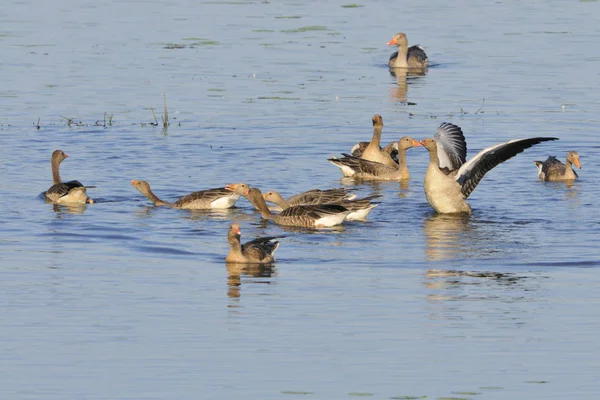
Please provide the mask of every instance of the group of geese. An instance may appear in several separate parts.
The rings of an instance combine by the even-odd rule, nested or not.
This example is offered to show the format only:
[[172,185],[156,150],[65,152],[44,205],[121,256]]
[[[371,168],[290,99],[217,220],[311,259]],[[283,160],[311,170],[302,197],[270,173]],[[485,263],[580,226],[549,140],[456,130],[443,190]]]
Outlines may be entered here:
[[[429,152],[430,160],[424,179],[425,197],[433,209],[439,214],[471,213],[471,208],[466,200],[487,172],[496,166],[537,144],[558,139],[554,137],[537,137],[512,140],[485,148],[467,161],[467,147],[463,132],[459,126],[449,123],[441,123],[433,137],[418,141],[406,136],[382,148],[381,143],[383,120],[379,114],[372,117],[373,133],[370,142],[360,142],[351,149],[351,154],[342,153],[344,157],[327,159],[334,165],[340,168],[344,176],[360,180],[392,180],[401,181],[410,179],[406,156],[407,150],[414,147],[423,147]],[[155,205],[188,210],[231,208],[243,195],[260,213],[262,218],[280,225],[310,228],[327,228],[341,224],[347,220],[363,220],[378,203],[372,201],[381,196],[373,196],[357,199],[355,195],[343,188],[322,190],[314,189],[285,199],[274,190],[263,194],[259,189],[244,183],[229,184],[224,187],[193,192],[180,198],[174,202],[163,201],[153,193],[147,181],[132,180],[131,184]],[[274,261],[273,255],[279,244],[276,237],[264,237],[242,244],[240,224],[231,223],[228,233],[230,250],[226,258],[226,262],[267,264]],[[68,156],[63,150],[54,150],[51,159],[53,184],[44,194],[46,201],[55,204],[91,204],[95,201],[87,196],[87,187],[76,180],[65,182],[60,179],[59,166]],[[426,53],[418,46],[409,47],[405,33],[398,33],[387,45],[398,45],[398,51],[390,57],[389,68],[422,69],[429,67]],[[552,156],[543,161],[535,161],[540,179],[548,181],[573,180],[578,177],[572,166],[581,167],[578,153],[570,150],[564,164]],[[281,211],[273,214],[266,201],[276,204]]]

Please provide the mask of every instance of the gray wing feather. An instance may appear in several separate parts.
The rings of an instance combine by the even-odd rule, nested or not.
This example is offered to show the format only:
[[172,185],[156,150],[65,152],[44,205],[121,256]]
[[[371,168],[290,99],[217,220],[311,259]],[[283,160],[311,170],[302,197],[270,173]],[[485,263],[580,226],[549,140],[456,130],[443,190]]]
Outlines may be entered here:
[[447,168],[450,172],[458,169],[466,162],[467,147],[463,132],[459,126],[449,123],[443,122],[438,128],[434,136],[436,143],[440,169]]

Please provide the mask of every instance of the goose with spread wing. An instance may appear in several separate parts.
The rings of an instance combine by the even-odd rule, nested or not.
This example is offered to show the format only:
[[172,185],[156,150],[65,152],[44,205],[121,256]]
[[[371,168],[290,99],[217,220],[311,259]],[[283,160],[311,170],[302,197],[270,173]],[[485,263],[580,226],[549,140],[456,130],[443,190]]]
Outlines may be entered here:
[[51,166],[53,178],[53,184],[44,194],[46,201],[57,204],[79,204],[94,203],[94,200],[88,197],[86,191],[86,187],[76,180],[65,182],[61,180],[59,168],[62,161],[66,159],[69,156],[62,150],[56,150],[52,153],[51,160]]
[[351,211],[340,205],[336,204],[314,205],[301,205],[289,207],[278,214],[272,214],[267,205],[264,199],[261,191],[257,188],[241,188],[237,185],[228,185],[227,188],[233,192],[244,195],[261,214],[262,218],[270,220],[279,225],[313,228],[327,228],[342,224]]
[[569,151],[566,158],[566,164],[564,164],[554,156],[550,156],[544,161],[534,161],[534,163],[538,169],[538,176],[541,180],[550,181],[561,181],[578,179],[578,174],[574,171],[573,166],[574,165],[581,169],[579,154],[575,151]]
[[416,45],[409,47],[406,34],[401,32],[395,35],[387,44],[389,46],[394,45],[398,46],[398,51],[392,54],[388,63],[389,68],[394,68],[417,69],[422,70],[428,68],[429,64],[427,56],[424,50],[420,46]]
[[[193,192],[180,198],[175,202],[169,202],[159,199],[152,191],[148,182],[141,180],[131,180],[132,186],[145,196],[156,206],[163,206],[180,209],[198,210],[205,209],[225,209],[230,208],[236,203],[240,196],[239,194],[230,191],[225,188],[217,188]],[[238,185],[247,187],[246,184],[240,183]]]
[[558,139],[553,137],[538,137],[513,140],[485,148],[466,162],[467,145],[462,130],[456,125],[448,123],[442,123],[433,137],[419,142],[429,151],[430,161],[424,178],[424,190],[428,202],[435,211],[442,214],[453,213],[471,213],[471,208],[466,200],[486,173],[496,166],[520,153],[526,149],[543,142]]
[[236,223],[232,223],[228,232],[228,241],[230,246],[230,250],[225,260],[232,263],[244,263],[265,264],[275,262],[274,253],[279,246],[279,242],[275,240],[280,237],[260,237],[241,245],[241,232],[240,225]]
[[410,175],[406,159],[406,151],[411,148],[417,146],[421,146],[421,143],[409,137],[405,136],[400,139],[397,143],[398,147],[398,162],[391,166],[382,163],[366,160],[345,153],[343,158],[331,158],[327,160],[334,165],[340,168],[344,176],[367,180],[406,180],[410,179]]

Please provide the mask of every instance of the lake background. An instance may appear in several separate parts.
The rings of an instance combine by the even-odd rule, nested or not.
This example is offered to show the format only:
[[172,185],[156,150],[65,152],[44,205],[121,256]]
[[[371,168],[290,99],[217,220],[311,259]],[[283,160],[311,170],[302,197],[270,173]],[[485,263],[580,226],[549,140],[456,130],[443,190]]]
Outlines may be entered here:
[[[78,399],[289,398],[592,399],[600,392],[599,285],[599,161],[600,3],[594,1],[404,2],[369,1],[355,7],[343,1],[197,2],[157,1],[62,1],[51,3],[39,1],[8,1],[0,11],[0,137],[0,265],[0,394],[7,399]],[[325,160],[372,136],[371,116],[383,115],[385,144],[407,134],[419,140],[432,135],[443,120],[462,126],[471,156],[488,145],[520,137],[553,135],[561,140],[535,146],[488,173],[469,199],[475,213],[465,219],[434,215],[423,195],[422,182],[429,156],[422,148],[408,153],[411,182],[349,183]],[[289,195],[312,188],[351,187],[360,195],[381,194],[381,203],[364,223],[349,223],[340,231],[301,232],[263,223],[244,199],[231,211],[207,213],[155,208],[129,184],[131,179],[147,179],[160,197],[170,201],[188,192],[240,182]],[[274,270],[226,269],[227,229],[232,220],[241,223],[244,241],[260,235],[283,235]],[[87,193],[99,203],[82,208],[52,207],[38,196],[51,185],[50,154],[59,147],[70,155],[60,168],[63,178],[98,186]],[[384,45],[399,30],[426,49],[432,66],[425,77],[392,77],[385,66],[393,49]],[[533,162],[554,154],[562,160],[570,149],[579,151],[583,168],[575,184],[539,182]],[[165,93],[171,124],[167,130],[149,124],[161,115]]]

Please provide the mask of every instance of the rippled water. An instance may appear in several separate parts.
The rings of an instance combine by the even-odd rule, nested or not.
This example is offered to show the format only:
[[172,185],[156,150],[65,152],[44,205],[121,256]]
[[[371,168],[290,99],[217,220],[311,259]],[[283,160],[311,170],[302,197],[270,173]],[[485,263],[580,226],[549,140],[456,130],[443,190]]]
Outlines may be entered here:
[[[75,2],[11,1],[0,12],[1,75],[0,80],[0,261],[3,269],[0,284],[0,390],[4,398],[47,399],[262,398],[431,398],[435,399],[594,398],[599,391],[599,294],[598,137],[600,98],[595,87],[600,70],[598,2],[512,1],[476,5],[470,2],[397,3],[293,2]],[[370,137],[373,113],[384,115],[384,143],[408,134],[418,139],[431,135],[443,120],[462,126],[471,155],[491,144],[523,136],[557,136],[561,140],[536,146],[490,172],[469,199],[475,213],[469,217],[435,216],[425,201],[421,184],[428,159],[424,149],[411,149],[408,156],[413,178],[408,184],[347,182],[327,159]],[[148,179],[156,193],[169,201],[192,191],[241,181],[289,195],[315,187],[352,187],[361,195],[382,194],[382,202],[364,223],[349,223],[341,230],[306,232],[264,224],[244,199],[232,211],[207,213],[155,208],[129,185],[130,179]],[[239,221],[246,241],[258,235],[283,235],[275,269],[227,269],[223,259],[227,252],[226,231],[231,220]],[[98,203],[81,208],[48,206],[38,195],[51,184],[50,153],[58,147],[71,155],[60,168],[64,178],[98,186],[88,192]],[[406,31],[410,42],[424,46],[433,65],[426,76],[391,77],[385,65],[392,50],[384,45],[398,31]],[[572,185],[538,182],[533,161],[553,154],[562,159],[573,148],[581,153],[581,179]],[[151,124],[162,115],[164,93],[171,123],[166,131]]]

